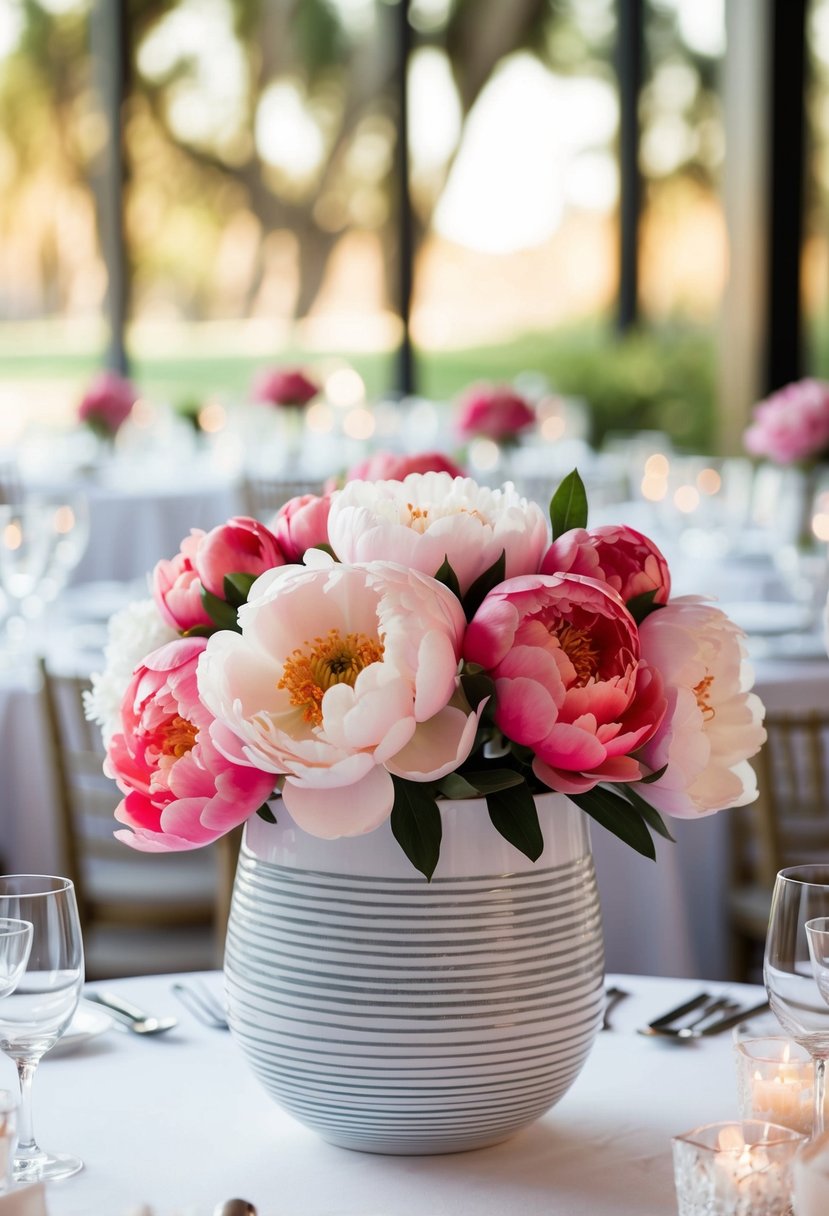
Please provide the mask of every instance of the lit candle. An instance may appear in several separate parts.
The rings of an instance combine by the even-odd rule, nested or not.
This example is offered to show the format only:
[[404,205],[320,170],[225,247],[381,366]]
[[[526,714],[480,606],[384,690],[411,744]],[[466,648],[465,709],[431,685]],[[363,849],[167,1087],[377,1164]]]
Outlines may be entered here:
[[813,1065],[807,1052],[792,1041],[779,1037],[761,1039],[746,1039],[735,1043],[738,1077],[738,1090],[740,1110],[742,1118],[754,1118],[791,1128],[807,1135],[811,1134],[813,1114]]
[[790,1216],[792,1183],[791,1166],[795,1153],[807,1138],[790,1129],[755,1120],[747,1120],[740,1123],[711,1124],[673,1139],[675,1176],[679,1216],[733,1216],[737,1213],[749,1213],[753,1216]]

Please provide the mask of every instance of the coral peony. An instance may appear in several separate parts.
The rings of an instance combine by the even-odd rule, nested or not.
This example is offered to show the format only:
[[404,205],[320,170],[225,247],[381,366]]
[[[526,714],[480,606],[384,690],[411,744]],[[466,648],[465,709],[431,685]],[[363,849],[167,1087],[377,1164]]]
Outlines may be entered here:
[[252,401],[270,404],[280,407],[299,408],[306,406],[320,391],[320,386],[300,368],[269,368],[262,371],[255,377],[251,392]]
[[330,544],[343,562],[396,561],[433,576],[448,557],[463,592],[505,552],[507,577],[536,572],[548,542],[547,522],[540,508],[520,496],[509,483],[499,490],[480,487],[471,478],[453,478],[447,473],[410,474],[403,481],[351,482],[333,496],[328,526]]
[[179,553],[169,560],[163,559],[156,564],[152,574],[152,589],[155,602],[163,618],[169,625],[182,632],[201,626],[212,626],[213,622],[203,606],[201,595],[202,585],[195,567],[196,556],[205,534],[202,530],[192,529],[189,535],[181,543]]
[[483,385],[475,385],[461,401],[456,422],[459,435],[465,439],[483,436],[498,442],[510,441],[535,424],[536,419],[534,411],[529,403],[511,388],[504,386]]
[[291,563],[301,562],[305,550],[328,542],[327,524],[330,507],[330,493],[323,496],[307,494],[292,498],[280,507],[271,523],[272,528],[286,562]]
[[284,564],[284,559],[278,540],[266,526],[254,518],[238,516],[204,534],[196,548],[193,563],[203,586],[219,599],[224,597],[224,576],[233,573],[244,573],[258,575],[269,569]]
[[569,573],[595,578],[608,584],[626,603],[632,598],[653,591],[655,603],[666,604],[670,593],[670,577],[667,563],[662,553],[652,541],[637,531],[624,525],[610,525],[589,530],[572,528],[552,543],[541,564],[541,572],[546,574]]
[[411,473],[444,472],[453,477],[464,477],[464,472],[453,460],[438,452],[425,452],[406,455],[388,452],[377,452],[349,468],[344,481],[361,480],[371,481],[386,480],[402,480]]
[[100,434],[112,438],[128,418],[138,397],[138,393],[134,385],[128,380],[111,371],[107,371],[99,374],[88,387],[78,406],[78,419]]
[[785,386],[756,405],[753,412],[753,421],[744,434],[744,443],[747,451],[754,456],[766,457],[779,464],[791,464],[825,458],[829,453],[829,384],[813,379],[804,379]]
[[678,817],[696,817],[753,801],[757,795],[756,777],[748,761],[760,748],[765,738],[762,703],[750,690],[751,672],[745,663],[744,633],[720,609],[692,597],[682,597],[648,616],[640,627],[642,655],[662,673],[669,708],[660,727],[642,750],[642,759],[653,771],[668,765],[662,778],[639,788],[643,797],[659,810]]
[[110,741],[104,772],[115,779],[124,797],[114,816],[127,827],[114,835],[134,848],[149,852],[190,849],[210,843],[249,817],[273,791],[274,774],[231,763],[214,747],[208,731],[213,718],[198,696],[196,676],[197,664],[206,644],[203,638],[176,639],[150,654],[136,670],[122,701],[120,728]]
[[666,710],[659,675],[640,661],[637,629],[619,596],[598,582],[573,575],[538,575],[508,580],[487,595],[468,628],[464,645],[464,659],[481,665],[495,681],[497,702],[495,722],[508,739],[533,749],[535,775],[550,788],[565,793],[585,792],[602,780],[633,781],[641,776],[640,766],[630,755],[652,735]]
[[313,567],[284,566],[258,579],[239,615],[242,635],[223,631],[211,637],[199,665],[199,694],[218,719],[212,735],[227,756],[287,777],[281,790],[285,806],[298,825],[313,834],[328,837],[359,834],[376,828],[390,813],[394,796],[391,773],[418,781],[436,779],[453,769],[469,754],[478,719],[459,695],[457,672],[465,621],[458,600],[436,580],[387,562],[358,567],[341,566],[320,552]]

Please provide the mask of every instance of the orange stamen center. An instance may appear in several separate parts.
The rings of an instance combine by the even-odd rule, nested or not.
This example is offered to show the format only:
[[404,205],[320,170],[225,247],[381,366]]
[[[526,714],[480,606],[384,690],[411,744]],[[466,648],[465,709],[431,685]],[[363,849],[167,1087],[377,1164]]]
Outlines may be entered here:
[[166,724],[161,750],[163,755],[173,757],[177,759],[189,752],[196,743],[197,729],[190,721],[176,715]]
[[384,652],[383,642],[360,633],[350,633],[342,637],[338,629],[331,629],[326,637],[316,637],[313,642],[307,641],[290,655],[283,666],[283,675],[276,687],[289,691],[291,705],[302,708],[304,721],[316,726],[322,723],[321,705],[325,692],[334,685],[344,683],[353,687],[359,673],[371,664],[381,660]]
[[699,708],[702,713],[705,720],[709,721],[715,716],[716,712],[710,701],[709,697],[710,689],[714,679],[713,675],[707,673],[692,690],[695,696]]
[[598,666],[598,651],[588,632],[577,628],[570,623],[562,622],[553,628],[552,633],[574,667],[576,674],[576,686],[583,687],[595,677]]

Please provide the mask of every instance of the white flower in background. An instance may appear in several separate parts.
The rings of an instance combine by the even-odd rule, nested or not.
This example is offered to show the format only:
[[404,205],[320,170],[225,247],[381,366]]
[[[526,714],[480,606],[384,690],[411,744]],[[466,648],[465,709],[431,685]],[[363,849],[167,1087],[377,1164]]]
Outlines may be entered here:
[[484,488],[469,478],[454,478],[446,472],[411,474],[400,481],[352,481],[334,495],[328,521],[329,541],[338,558],[345,563],[392,561],[434,577],[447,557],[458,579],[462,593],[506,551],[506,578],[537,572],[549,542],[547,520],[540,507],[520,496],[510,482],[499,489]]
[[135,669],[152,651],[178,637],[178,631],[164,621],[153,599],[146,599],[129,604],[111,617],[108,626],[108,640],[104,650],[104,671],[91,675],[92,689],[84,695],[85,714],[88,719],[100,725],[105,746],[119,727],[122,698]]
[[762,724],[764,709],[759,697],[749,691],[754,675],[745,659],[744,634],[721,610],[694,597],[680,597],[649,615],[640,626],[641,656],[662,675],[668,708],[660,728],[636,756],[655,771],[667,765],[666,773],[656,782],[635,786],[646,801],[664,813],[680,817],[696,817],[752,802],[757,796],[756,776],[748,761],[761,747],[767,735]]
[[319,553],[312,567],[282,566],[259,577],[238,616],[242,634],[222,630],[211,637],[198,663],[199,696],[217,719],[210,729],[215,744],[228,759],[287,777],[281,790],[285,807],[300,827],[312,834],[330,838],[369,832],[389,816],[395,796],[391,773],[416,781],[435,780],[456,768],[467,756],[474,741],[478,716],[459,693],[457,673],[465,622],[457,597],[433,579],[388,562],[349,568]]

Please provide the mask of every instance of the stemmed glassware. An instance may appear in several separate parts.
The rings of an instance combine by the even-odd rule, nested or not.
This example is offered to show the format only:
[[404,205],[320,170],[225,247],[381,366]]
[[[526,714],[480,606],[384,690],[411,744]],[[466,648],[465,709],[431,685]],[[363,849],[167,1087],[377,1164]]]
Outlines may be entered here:
[[829,864],[812,864],[785,868],[777,876],[773,893],[765,951],[764,980],[772,1011],[789,1036],[809,1051],[814,1063],[814,1093],[813,1136],[824,1132],[824,1105],[826,1090],[826,1067],[829,1056],[829,1005],[822,994],[821,981],[816,977],[807,923],[829,918]]
[[10,644],[19,645],[26,637],[28,630],[24,606],[29,598],[34,595],[46,571],[52,542],[42,506],[34,501],[14,505],[8,504],[0,505],[0,583],[8,604],[5,632]]
[[82,1162],[77,1157],[44,1152],[35,1141],[32,1117],[32,1083],[41,1057],[52,1048],[69,1025],[77,1007],[84,978],[83,946],[74,887],[69,879],[37,875],[0,876],[0,917],[28,921],[32,928],[31,946],[26,966],[15,989],[0,999],[0,1049],[13,1059],[17,1067],[21,1092],[18,1127],[18,1146],[14,1161],[13,1177],[15,1182],[24,1183],[68,1177],[82,1169]]
[[0,918],[0,999],[9,995],[17,986],[28,962],[33,936],[33,927],[30,922],[12,918]]

